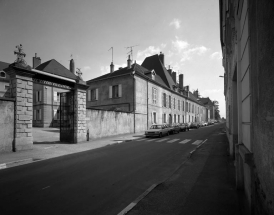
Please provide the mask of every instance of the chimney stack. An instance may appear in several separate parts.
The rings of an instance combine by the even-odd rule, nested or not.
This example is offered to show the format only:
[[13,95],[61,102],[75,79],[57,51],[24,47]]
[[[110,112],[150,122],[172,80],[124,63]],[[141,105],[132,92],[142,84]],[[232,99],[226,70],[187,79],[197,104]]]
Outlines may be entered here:
[[37,57],[37,53],[35,53],[35,57],[33,57],[33,68],[34,68],[38,67],[41,63],[41,58],[39,57]]
[[131,62],[130,55],[128,55],[127,66],[128,69],[132,68],[131,67]]
[[176,79],[177,73],[176,72],[172,72],[172,78],[174,81],[176,85]]
[[74,61],[72,58],[70,61],[70,70],[74,75],[75,73],[75,66]]
[[111,62],[110,67],[110,73],[113,73],[114,71],[114,66],[113,62]]
[[160,51],[159,58],[162,63],[164,67],[165,65],[164,58],[164,54],[161,52]]
[[183,89],[184,85],[183,80],[184,82],[184,76],[185,75],[181,74],[179,76],[179,88],[182,89]]
[[170,68],[170,64],[169,67],[167,71],[168,71],[171,76],[172,74],[172,69]]

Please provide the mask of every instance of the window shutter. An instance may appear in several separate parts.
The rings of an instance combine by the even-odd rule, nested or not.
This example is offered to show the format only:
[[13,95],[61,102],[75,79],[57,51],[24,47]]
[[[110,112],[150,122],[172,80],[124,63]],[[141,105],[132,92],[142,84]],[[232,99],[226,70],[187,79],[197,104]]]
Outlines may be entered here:
[[118,87],[118,97],[122,97],[122,84],[119,84]]
[[40,96],[39,97],[39,101],[42,101],[42,91],[40,90],[39,92]]
[[95,92],[96,92],[96,94],[95,97],[96,95],[95,100],[98,100],[98,87]]
[[33,119],[36,120],[36,110],[33,111],[34,114]]
[[36,91],[36,102],[38,102],[38,91]]
[[109,98],[112,98],[112,86],[109,86]]
[[39,120],[43,119],[42,118],[42,109],[39,109]]
[[87,97],[87,101],[91,101],[91,90],[88,90]]

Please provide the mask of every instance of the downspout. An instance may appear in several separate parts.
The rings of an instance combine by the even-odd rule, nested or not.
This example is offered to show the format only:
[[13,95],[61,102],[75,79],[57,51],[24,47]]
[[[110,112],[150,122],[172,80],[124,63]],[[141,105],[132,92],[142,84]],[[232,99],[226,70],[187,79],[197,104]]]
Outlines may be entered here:
[[149,129],[148,123],[149,125],[149,121],[148,116],[149,118],[148,111],[148,99],[149,101],[148,94],[148,78],[147,81],[147,129]]
[[135,119],[136,121],[135,114],[135,91],[136,89],[135,84],[135,80],[134,76],[135,72],[133,70],[132,74],[133,74],[132,78],[133,76],[133,107],[134,121],[134,133],[136,133],[136,124]]

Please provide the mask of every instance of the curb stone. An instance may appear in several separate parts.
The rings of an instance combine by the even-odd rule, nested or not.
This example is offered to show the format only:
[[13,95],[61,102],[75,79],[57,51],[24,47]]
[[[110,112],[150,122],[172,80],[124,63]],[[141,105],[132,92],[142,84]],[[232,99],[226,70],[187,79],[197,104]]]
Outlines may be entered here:
[[0,170],[3,169],[4,169],[20,165],[29,163],[33,162],[33,158],[28,158],[26,159],[18,160],[10,162],[0,164]]

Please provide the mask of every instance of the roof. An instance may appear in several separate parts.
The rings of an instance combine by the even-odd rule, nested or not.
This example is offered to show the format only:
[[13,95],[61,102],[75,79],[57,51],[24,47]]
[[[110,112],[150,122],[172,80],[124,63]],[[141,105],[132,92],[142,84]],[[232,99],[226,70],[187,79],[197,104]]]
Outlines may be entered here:
[[10,65],[9,63],[4,62],[0,61],[0,71],[2,71]]
[[54,59],[50,60],[41,64],[34,69],[42,71],[49,73],[64,77],[76,80],[77,79],[78,79],[76,75],[74,74],[69,70],[61,64]]
[[214,105],[213,102],[208,98],[210,97],[205,97],[207,98],[200,98],[201,103],[205,104],[203,105],[208,105],[213,106]]
[[156,77],[159,76],[160,76],[161,80],[163,81],[164,85],[173,90],[173,85],[177,85],[176,84],[169,73],[166,69],[164,65],[162,63],[160,59],[158,54],[148,57],[143,61],[142,66],[148,69],[149,70],[154,70],[156,73],[157,74]]

